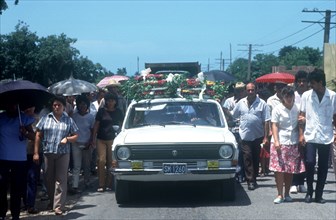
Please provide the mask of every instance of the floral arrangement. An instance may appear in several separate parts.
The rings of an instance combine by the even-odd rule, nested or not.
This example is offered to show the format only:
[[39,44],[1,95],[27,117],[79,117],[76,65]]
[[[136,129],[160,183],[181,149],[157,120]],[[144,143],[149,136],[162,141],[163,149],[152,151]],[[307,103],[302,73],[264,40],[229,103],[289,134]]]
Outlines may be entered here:
[[141,71],[141,74],[142,75],[130,78],[129,80],[122,84],[121,89],[124,96],[130,100],[138,101],[142,99],[151,99],[159,97],[172,98],[185,97],[183,98],[191,99],[196,97],[203,98],[203,97],[215,99],[220,100],[226,95],[228,90],[228,86],[223,82],[219,82],[207,81],[204,77],[202,72],[198,73],[197,78],[186,78],[186,76],[181,74],[151,74],[149,67],[148,69]]

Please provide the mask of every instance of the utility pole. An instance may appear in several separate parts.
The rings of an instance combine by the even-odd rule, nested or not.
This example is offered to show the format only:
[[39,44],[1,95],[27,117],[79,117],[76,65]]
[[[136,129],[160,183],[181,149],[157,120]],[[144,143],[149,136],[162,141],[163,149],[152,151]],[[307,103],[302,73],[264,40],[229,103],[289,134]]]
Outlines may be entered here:
[[303,9],[302,12],[320,13],[325,13],[325,20],[324,22],[314,21],[303,21],[301,22],[312,23],[324,24],[324,39],[323,43],[329,43],[330,28],[330,24],[336,24],[335,22],[331,22],[331,13],[336,13],[336,11],[327,10],[325,11],[321,11],[317,9],[310,10],[306,9]]
[[[255,46],[262,46],[264,45],[253,44],[255,45],[250,44],[246,45],[248,44],[239,44],[239,46],[248,46],[248,66],[247,75],[247,80],[250,81],[251,77],[251,69],[252,53],[254,51],[261,51],[259,50],[252,50],[252,47]],[[247,51],[247,50],[238,50],[241,51]]]
[[[221,50],[220,54],[220,58],[215,60],[219,60],[220,66],[220,71],[225,71],[225,60],[229,60],[230,59],[225,59],[223,58],[223,54]],[[230,60],[230,65],[231,63],[231,58]]]

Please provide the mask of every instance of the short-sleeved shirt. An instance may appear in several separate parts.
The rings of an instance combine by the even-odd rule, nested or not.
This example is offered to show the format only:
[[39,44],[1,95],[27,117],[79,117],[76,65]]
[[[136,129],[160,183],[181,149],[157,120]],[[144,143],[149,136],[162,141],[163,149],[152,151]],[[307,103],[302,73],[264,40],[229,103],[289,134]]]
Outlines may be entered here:
[[61,144],[61,140],[66,137],[72,134],[78,133],[78,128],[76,124],[72,118],[70,118],[64,111],[59,121],[55,117],[51,111],[50,113],[42,117],[36,126],[37,130],[42,132],[43,134],[42,142],[43,152],[44,153],[65,154],[70,153],[70,143]]
[[238,102],[235,107],[233,111],[233,119],[240,119],[239,133],[242,140],[248,141],[252,141],[265,135],[264,126],[265,122],[271,120],[270,115],[269,108],[266,103],[266,102],[261,99],[258,96],[249,108],[248,104],[247,97],[245,97]]
[[103,140],[112,140],[114,139],[116,135],[115,136],[116,131],[114,130],[113,125],[121,125],[124,117],[120,109],[118,108],[117,108],[113,111],[108,111],[104,108],[100,108],[97,113],[95,120],[100,122],[99,123],[99,127],[97,133],[97,138]]
[[[298,143],[299,136],[298,127],[298,119],[299,111],[295,103],[291,109],[286,108],[283,104],[279,104],[273,109],[272,113],[271,122],[279,124],[278,125],[279,141],[281,145],[293,145]],[[271,143],[275,141],[272,135]]]
[[[27,143],[27,139],[19,139],[20,133],[19,129],[20,127],[20,121],[19,117],[9,117],[5,111],[0,114],[0,160],[17,161],[27,161],[27,151],[26,147]],[[20,114],[22,126],[27,126],[33,124],[35,119],[21,112]]]
[[234,108],[236,104],[236,100],[235,100],[234,96],[231,97],[226,99],[222,107],[225,108],[232,113],[232,111]]
[[95,119],[95,118],[92,114],[88,113],[84,115],[82,115],[77,112],[75,112],[72,117],[76,124],[79,129],[78,132],[78,138],[76,142],[79,143],[87,143],[90,139],[91,135],[91,131],[93,127]]
[[326,145],[332,143],[334,139],[333,132],[333,115],[336,114],[336,93],[328,89],[326,89],[323,97],[320,103],[316,92],[311,89],[303,93],[301,103],[300,111],[305,112],[306,122],[305,129],[304,133],[305,141],[311,143],[324,144]]
[[274,94],[274,95],[268,98],[267,100],[267,104],[269,107],[270,111],[270,115],[271,115],[273,110],[277,105],[281,104],[281,100],[280,99],[277,95],[278,94]]

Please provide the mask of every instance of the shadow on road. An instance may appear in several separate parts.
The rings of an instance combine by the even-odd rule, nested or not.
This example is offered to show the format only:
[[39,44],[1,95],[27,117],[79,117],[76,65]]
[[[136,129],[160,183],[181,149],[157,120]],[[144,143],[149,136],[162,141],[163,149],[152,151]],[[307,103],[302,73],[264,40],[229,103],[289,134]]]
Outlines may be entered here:
[[148,207],[189,207],[212,206],[241,206],[250,205],[251,201],[243,188],[240,184],[236,184],[236,201],[224,201],[221,197],[221,187],[218,183],[208,182],[178,183],[172,182],[174,183],[140,183],[133,187],[132,196],[132,202],[120,205],[121,208]]

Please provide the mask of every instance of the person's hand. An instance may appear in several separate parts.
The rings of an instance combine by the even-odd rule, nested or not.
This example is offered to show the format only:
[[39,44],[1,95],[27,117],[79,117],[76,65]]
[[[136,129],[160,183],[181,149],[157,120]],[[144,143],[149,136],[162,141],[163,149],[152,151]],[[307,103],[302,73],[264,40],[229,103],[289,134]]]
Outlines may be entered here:
[[281,149],[280,143],[277,141],[274,142],[274,146],[276,150],[276,151],[280,151]]
[[303,135],[299,135],[299,146],[302,147],[306,145],[306,143]]
[[68,138],[66,137],[61,140],[61,144],[65,144],[68,143]]
[[304,125],[306,121],[306,120],[305,116],[301,115],[298,116],[298,121],[299,125]]
[[37,164],[39,163],[39,154],[38,153],[34,153],[33,157],[33,161]]

